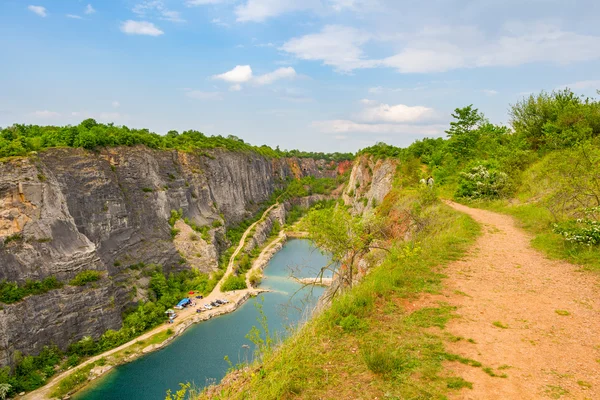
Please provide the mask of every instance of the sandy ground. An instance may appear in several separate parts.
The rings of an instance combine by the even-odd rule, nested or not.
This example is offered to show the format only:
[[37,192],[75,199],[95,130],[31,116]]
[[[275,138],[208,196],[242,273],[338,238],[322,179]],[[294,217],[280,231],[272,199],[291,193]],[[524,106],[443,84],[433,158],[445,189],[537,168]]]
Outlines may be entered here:
[[[445,301],[456,306],[459,317],[449,322],[448,331],[455,335],[474,340],[474,344],[464,340],[449,345],[449,351],[477,360],[490,367],[499,374],[506,373],[508,378],[490,377],[480,368],[475,368],[456,363],[449,364],[449,368],[473,384],[473,390],[463,389],[453,397],[459,399],[600,399],[600,280],[597,274],[581,271],[580,267],[565,262],[549,260],[529,245],[532,237],[516,227],[511,217],[448,202],[450,206],[469,215],[482,225],[483,233],[467,257],[463,260],[452,263],[447,269]],[[558,315],[557,310],[567,311],[569,315]],[[493,322],[500,322],[505,328],[494,326]],[[500,366],[510,366],[498,371]]]

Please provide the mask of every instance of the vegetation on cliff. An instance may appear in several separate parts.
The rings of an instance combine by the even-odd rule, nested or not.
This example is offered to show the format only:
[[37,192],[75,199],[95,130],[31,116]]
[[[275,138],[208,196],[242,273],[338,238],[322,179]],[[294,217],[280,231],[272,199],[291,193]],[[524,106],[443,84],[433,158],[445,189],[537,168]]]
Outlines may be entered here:
[[260,146],[251,145],[236,136],[208,136],[198,131],[190,130],[179,133],[173,130],[163,136],[152,132],[147,129],[131,129],[126,126],[116,126],[112,123],[108,124],[99,123],[92,119],[87,119],[75,126],[45,126],[16,124],[0,130],[0,158],[14,156],[23,156],[32,151],[38,151],[52,147],[79,147],[91,150],[100,147],[145,145],[154,149],[176,149],[186,151],[220,148],[235,151],[252,151],[267,157],[277,158],[282,157],[291,157],[321,159],[328,161],[336,161],[351,160],[354,156],[350,153],[334,153],[308,152],[297,150],[282,150],[264,145]]
[[431,174],[442,194],[474,205],[512,214],[520,220],[525,228],[536,234],[534,246],[552,256],[587,265],[594,269],[600,269],[599,228],[600,184],[600,101],[592,98],[581,98],[568,89],[549,93],[544,92],[525,98],[510,107],[510,127],[492,124],[473,106],[456,109],[446,139],[440,138],[419,140],[402,150],[382,143],[362,150],[359,154],[367,154],[377,158],[393,157],[400,159],[404,184],[413,184]]

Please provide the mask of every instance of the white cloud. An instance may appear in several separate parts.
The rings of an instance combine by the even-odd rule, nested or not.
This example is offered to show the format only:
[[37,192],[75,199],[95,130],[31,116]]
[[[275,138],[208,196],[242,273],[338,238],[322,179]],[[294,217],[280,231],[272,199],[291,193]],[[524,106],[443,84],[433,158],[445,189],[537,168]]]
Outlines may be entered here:
[[381,86],[379,86],[375,87],[369,88],[368,92],[371,94],[379,94],[383,93],[384,89],[386,89]]
[[163,0],[147,0],[139,3],[135,5],[132,9],[133,12],[141,17],[145,17],[149,15],[156,15],[159,19],[168,21],[173,22],[185,22],[185,20],[181,17],[181,13],[177,11],[169,10],[164,4]]
[[57,112],[46,110],[42,110],[44,111],[36,111],[30,114],[32,116],[37,118],[41,118],[45,119],[50,118],[55,118],[61,116],[61,114]]
[[67,19],[68,18],[75,19],[82,19],[82,17],[78,15],[70,14],[66,14]]
[[220,100],[221,98],[221,93],[219,92],[206,92],[198,90],[186,89],[185,90],[185,95],[190,98],[201,100]]
[[231,70],[221,74],[215,75],[211,78],[224,81],[233,84],[230,88],[231,91],[240,91],[243,83],[250,83],[258,86],[269,85],[281,79],[291,79],[297,76],[296,71],[291,67],[280,68],[274,71],[258,76],[254,76],[250,65],[239,65]]
[[363,110],[359,115],[361,120],[367,122],[405,123],[411,123],[420,122],[431,118],[434,116],[433,109],[421,106],[409,106],[401,104],[396,105],[380,104],[373,107],[371,101],[368,107]]
[[373,124],[361,123],[349,120],[327,120],[323,121],[316,121],[312,123],[313,127],[323,133],[342,134],[356,133],[379,134],[411,134],[427,136],[438,136],[442,134],[447,127],[444,125],[421,125],[399,124],[391,124],[387,123],[381,124]]
[[91,4],[87,4],[86,8],[85,9],[84,13],[89,15],[95,13],[96,11],[92,6]]
[[[600,59],[600,36],[581,34],[564,30],[557,26],[541,23],[507,23],[496,37],[491,37],[476,27],[468,26],[444,26],[426,27],[415,33],[396,34],[393,40],[388,36],[366,34],[350,27],[340,26],[327,26],[320,32],[291,39],[282,46],[282,50],[304,60],[318,60],[339,70],[346,72],[361,68],[387,67],[396,69],[399,73],[424,73],[443,72],[455,69],[487,67],[510,67],[530,63],[552,63],[562,65],[589,60]],[[401,50],[390,56],[377,59],[366,58],[362,47],[369,41],[390,42],[400,46]]]
[[296,71],[291,67],[287,67],[285,68],[280,68],[274,71],[254,78],[253,82],[259,85],[267,85],[271,84],[276,81],[282,79],[289,79],[293,78],[297,76]]
[[495,90],[494,90],[485,89],[481,91],[488,96],[494,96],[498,94],[499,92]]
[[361,104],[366,105],[373,105],[377,104],[377,101],[369,99],[362,99],[360,100]]
[[159,36],[165,33],[153,24],[153,23],[145,21],[138,21],[128,20],[121,24],[121,31],[127,34],[142,35]]
[[31,11],[39,16],[44,17],[48,16],[47,15],[47,11],[45,7],[41,6],[29,5],[27,8]]
[[365,44],[371,37],[368,33],[349,27],[334,25],[329,25],[324,27],[320,33],[311,34],[289,40],[280,49],[286,52],[292,54],[296,57],[305,60],[321,60],[326,65],[330,65],[341,71],[350,71],[357,68],[364,68],[373,66],[373,62],[364,59],[364,55],[361,46]]
[[320,0],[247,0],[245,4],[240,5],[235,8],[235,12],[238,22],[262,22],[271,17],[274,17],[288,12],[311,9],[318,9],[322,7]]
[[596,89],[600,89],[600,80],[586,80],[582,81],[579,81],[558,87],[557,89],[561,89],[568,88],[575,90]]
[[222,80],[231,83],[244,83],[250,81],[252,78],[252,68],[248,65],[238,65],[231,70],[221,74],[213,76],[213,80],[214,79]]
[[113,108],[119,108],[120,106],[120,102],[118,101],[113,101],[111,104]]

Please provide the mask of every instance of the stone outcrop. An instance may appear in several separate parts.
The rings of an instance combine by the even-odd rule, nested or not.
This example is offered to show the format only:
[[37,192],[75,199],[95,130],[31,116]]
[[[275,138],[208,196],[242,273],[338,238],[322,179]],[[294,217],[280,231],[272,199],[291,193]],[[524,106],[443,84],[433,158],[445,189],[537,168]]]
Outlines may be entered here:
[[386,195],[391,191],[394,177],[397,166],[397,161],[393,159],[381,159],[374,161],[372,157],[364,156],[356,159],[350,175],[348,184],[343,194],[343,199],[346,205],[350,205],[355,213],[364,213],[372,209],[383,202]]
[[303,176],[334,177],[337,172],[335,164],[307,159],[269,159],[250,152],[231,152],[217,149],[200,153],[188,153],[172,150],[153,150],[143,146],[104,149],[94,152],[74,148],[50,149],[32,157],[0,161],[0,279],[22,284],[27,280],[41,280],[52,275],[66,283],[83,270],[99,270],[104,276],[91,287],[65,287],[9,305],[0,305],[0,366],[11,363],[11,356],[16,350],[35,355],[44,345],[55,344],[62,348],[84,336],[98,337],[108,329],[118,329],[121,325],[121,313],[132,302],[130,266],[140,263],[162,264],[167,271],[191,267],[181,262],[182,258],[173,242],[168,221],[172,210],[180,210],[185,218],[197,225],[210,227],[210,243],[205,242],[195,253],[205,253],[196,267],[206,272],[215,268],[218,255],[229,245],[224,235],[225,227],[213,227],[213,221],[225,221],[226,226],[234,225],[255,213],[286,180]]

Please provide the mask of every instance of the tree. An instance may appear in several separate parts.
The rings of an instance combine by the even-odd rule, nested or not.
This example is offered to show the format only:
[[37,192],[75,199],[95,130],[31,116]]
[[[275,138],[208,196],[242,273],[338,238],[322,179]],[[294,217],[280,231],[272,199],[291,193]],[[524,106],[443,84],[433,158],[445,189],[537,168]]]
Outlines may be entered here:
[[450,115],[457,121],[452,121],[450,129],[446,131],[449,138],[448,146],[450,151],[455,158],[460,158],[467,159],[471,157],[475,149],[477,141],[479,140],[480,134],[479,130],[480,126],[486,122],[484,115],[479,112],[473,105],[455,109],[455,112]]
[[357,262],[372,249],[388,250],[378,245],[379,241],[387,236],[387,230],[384,225],[382,219],[373,215],[352,215],[343,207],[318,208],[311,211],[306,218],[310,238],[317,247],[331,254],[331,262],[320,270],[320,277],[327,269],[332,270],[339,276],[342,287],[352,287],[355,278],[354,271]]

